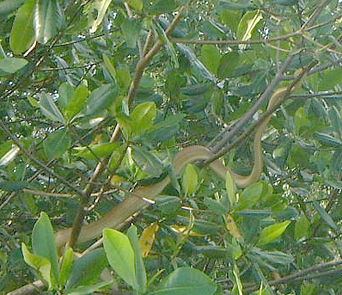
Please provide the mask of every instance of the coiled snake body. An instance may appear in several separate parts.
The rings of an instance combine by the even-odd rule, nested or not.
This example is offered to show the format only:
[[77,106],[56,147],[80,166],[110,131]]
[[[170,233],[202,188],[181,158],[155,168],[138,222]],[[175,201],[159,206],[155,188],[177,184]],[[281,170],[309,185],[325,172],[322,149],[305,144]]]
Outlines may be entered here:
[[[104,228],[111,227],[116,228],[137,212],[146,206],[147,202],[142,198],[155,199],[171,181],[170,177],[168,176],[159,182],[151,185],[139,187],[133,191],[131,196],[126,199],[111,210],[98,220],[82,227],[78,240],[78,242],[85,242],[95,238],[101,235]],[[240,175],[235,173],[223,165],[222,161],[216,160],[209,164],[210,168],[221,178],[225,180],[227,171],[229,171],[234,179],[237,186],[244,188],[256,182],[259,178],[263,169],[263,162],[261,140],[262,135],[271,116],[270,113],[258,127],[255,134],[253,144],[254,158],[254,162],[252,170],[250,174],[246,176]],[[203,146],[198,145],[194,145],[185,148],[176,154],[173,161],[173,167],[176,175],[179,175],[186,164],[196,161],[209,159],[213,154],[210,150]],[[64,245],[70,240],[71,228],[58,231],[56,235],[56,241],[58,248]],[[279,100],[289,93],[288,89],[285,87],[277,90],[270,99],[267,109],[271,109]],[[300,86],[295,86],[292,90],[296,90]]]

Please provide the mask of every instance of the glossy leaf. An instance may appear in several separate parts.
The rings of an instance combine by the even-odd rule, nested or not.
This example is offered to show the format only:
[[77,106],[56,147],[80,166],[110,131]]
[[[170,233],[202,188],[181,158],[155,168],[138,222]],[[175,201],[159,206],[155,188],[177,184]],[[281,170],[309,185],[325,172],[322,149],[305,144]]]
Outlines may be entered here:
[[45,44],[47,42],[56,35],[57,31],[57,9],[56,0],[36,0],[34,20],[35,35],[36,39],[39,43]]
[[126,41],[129,48],[135,48],[137,43],[138,38],[141,30],[141,25],[137,20],[132,18],[130,19],[126,18],[121,25],[121,29],[122,31]]
[[2,0],[4,1],[0,2],[0,15],[6,15],[13,11],[22,5],[25,1],[26,0]]
[[57,249],[55,242],[55,237],[53,229],[49,218],[46,213],[42,212],[38,220],[35,224],[32,233],[32,245],[33,253],[42,257],[46,258],[51,264],[51,269],[54,279],[54,281],[58,282],[59,278],[58,258]]
[[45,153],[49,159],[56,159],[63,155],[70,146],[72,140],[70,135],[67,129],[61,129],[49,134],[47,138],[44,140],[43,145]]
[[40,99],[39,102],[40,108],[42,112],[45,116],[53,121],[57,121],[61,123],[65,122],[64,118],[62,114],[54,102],[52,96],[43,92],[44,93],[42,93],[38,95]]
[[100,159],[104,157],[109,157],[115,150],[119,148],[118,144],[116,143],[99,143],[101,144],[89,145],[89,149],[86,147],[77,147],[73,149],[77,152],[75,154],[76,156],[88,159],[95,160]]
[[263,184],[259,182],[254,184],[253,184],[246,188],[242,193],[240,197],[237,205],[239,210],[248,208],[252,208],[260,199],[262,195],[263,189]]
[[315,131],[314,135],[319,141],[321,143],[327,146],[334,147],[342,147],[342,143],[339,139],[335,138],[334,137],[324,133],[316,132]]
[[306,217],[304,214],[296,221],[295,226],[295,239],[298,240],[302,239],[303,238],[308,238],[310,234],[310,222]]
[[94,20],[90,29],[90,33],[94,33],[102,22],[108,8],[112,0],[105,0],[103,1],[99,0],[95,0],[93,4],[95,9],[97,12],[97,18]]
[[85,113],[85,114],[89,116],[93,116],[104,110],[112,104],[115,100],[118,94],[118,91],[116,87],[108,84],[109,85],[104,85],[92,91],[88,99],[87,107]]
[[28,249],[24,243],[22,243],[22,247],[21,248],[25,262],[33,268],[37,270],[42,277],[48,284],[50,288],[52,287],[51,270],[51,263],[47,258],[37,255],[31,253]]
[[212,45],[203,45],[201,48],[201,60],[208,70],[209,70],[214,74],[216,75],[220,62],[221,56],[220,52],[216,46]]
[[225,183],[226,187],[226,190],[231,207],[232,206],[234,206],[236,204],[237,200],[236,191],[236,187],[235,182],[232,176],[232,175],[229,170],[228,170],[226,174],[226,179]]
[[58,97],[57,101],[59,105],[62,109],[65,109],[68,105],[73,97],[74,93],[74,88],[67,82],[65,82],[61,84],[58,89]]
[[198,178],[198,174],[196,169],[194,165],[192,164],[187,164],[184,170],[182,177],[182,186],[184,191],[186,195],[190,195],[195,193],[197,189],[199,183]]
[[148,102],[137,105],[136,107],[135,107],[131,115],[133,127],[133,132],[137,135],[138,135],[147,130],[151,128],[153,124],[153,120],[154,120],[157,114],[157,110],[156,106],[154,102]]
[[73,267],[74,257],[74,253],[72,249],[73,248],[67,247],[64,252],[61,260],[60,269],[60,284],[61,286],[65,286],[67,282],[70,277]]
[[134,148],[134,158],[137,163],[143,170],[143,171],[151,176],[155,177],[159,177],[164,171],[164,167],[160,160],[153,154],[150,152],[136,146]]
[[127,232],[127,235],[132,245],[134,251],[135,257],[136,277],[138,289],[136,290],[142,293],[146,292],[147,280],[146,271],[143,260],[143,252],[140,241],[139,242],[136,226],[132,225],[131,225]]
[[12,50],[15,54],[20,54],[26,51],[32,46],[35,41],[35,33],[33,23],[35,12],[35,0],[27,0],[18,10],[14,21],[10,35],[10,46]]
[[159,229],[159,224],[155,222],[154,222],[144,229],[140,237],[139,242],[140,247],[142,255],[145,259],[148,256],[152,248],[156,238],[156,235]]
[[[251,39],[252,35],[253,32],[258,24],[262,18],[262,14],[258,11],[249,11],[251,12],[246,12],[241,19],[237,30],[237,37],[239,40],[246,41]],[[247,46],[244,44],[240,44],[238,48],[243,49]]]
[[21,69],[26,65],[27,65],[28,61],[22,58],[5,58],[0,60],[0,70],[5,71],[3,72],[9,73],[11,74],[16,72]]
[[67,117],[67,118],[71,119],[81,111],[85,106],[87,98],[89,94],[88,87],[85,85],[79,85],[75,90],[71,99],[68,103],[65,108],[65,113]]
[[316,201],[314,201],[313,204],[314,207],[317,211],[321,217],[335,232],[339,232],[340,230],[338,225],[337,227],[337,225],[332,218],[320,204]]
[[196,269],[187,267],[179,267],[162,281],[161,285],[157,291],[150,292],[151,295],[195,295],[199,294],[204,295],[209,295],[214,294],[217,288],[216,284],[206,275],[202,272]]
[[268,244],[279,238],[283,233],[291,222],[292,221],[285,221],[283,222],[274,224],[267,227],[263,229],[261,233],[257,244],[260,246]]
[[100,276],[102,272],[107,265],[108,264],[104,250],[101,248],[94,250],[90,252],[78,259],[74,262],[70,276],[67,284],[66,288],[70,293],[74,289],[80,286],[91,285],[98,282]]
[[133,248],[130,241],[126,235],[118,231],[111,229],[105,229],[103,232],[103,241],[104,247],[108,261],[114,271],[129,285],[136,289],[138,288],[136,275],[135,268],[135,256]]

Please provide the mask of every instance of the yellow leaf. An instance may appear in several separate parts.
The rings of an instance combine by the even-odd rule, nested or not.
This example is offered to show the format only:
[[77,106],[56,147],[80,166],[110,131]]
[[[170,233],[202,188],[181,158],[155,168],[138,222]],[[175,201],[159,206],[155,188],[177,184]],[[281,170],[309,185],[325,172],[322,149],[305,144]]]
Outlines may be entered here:
[[239,240],[242,239],[242,236],[238,229],[238,228],[234,220],[231,215],[228,214],[225,219],[226,225],[226,227],[230,234],[234,237]]
[[156,237],[156,233],[158,232],[159,228],[159,224],[155,222],[146,228],[145,228],[140,237],[139,242],[140,247],[142,254],[142,255],[144,258],[148,256],[152,248]]

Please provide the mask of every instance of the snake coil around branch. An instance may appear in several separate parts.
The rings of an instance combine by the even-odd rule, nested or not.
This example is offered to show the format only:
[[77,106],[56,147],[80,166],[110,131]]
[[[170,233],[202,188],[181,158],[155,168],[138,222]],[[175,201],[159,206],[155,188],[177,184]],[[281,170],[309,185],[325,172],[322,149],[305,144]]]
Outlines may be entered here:
[[[78,242],[85,242],[95,238],[101,235],[104,228],[112,227],[117,228],[129,218],[145,207],[147,203],[144,198],[154,200],[172,180],[167,176],[159,182],[151,185],[139,187],[132,191],[132,195],[123,201],[98,220],[82,227],[78,240]],[[262,153],[261,138],[270,119],[272,114],[271,112],[256,129],[253,143],[254,161],[253,167],[251,173],[246,176],[236,174],[223,164],[221,160],[215,160],[208,165],[217,175],[223,179],[227,178],[225,174],[229,171],[238,187],[244,188],[254,183],[259,179],[263,169],[263,158]],[[213,153],[204,146],[197,145],[193,145],[183,149],[176,154],[173,161],[173,167],[176,175],[179,175],[185,166],[189,163],[202,160],[206,160],[212,157]],[[300,87],[300,83],[298,83],[290,89],[286,87],[280,88],[274,92],[269,101],[267,110],[272,110],[277,103],[287,95]],[[70,240],[71,228],[59,230],[56,234],[56,242],[58,247],[62,247]]]

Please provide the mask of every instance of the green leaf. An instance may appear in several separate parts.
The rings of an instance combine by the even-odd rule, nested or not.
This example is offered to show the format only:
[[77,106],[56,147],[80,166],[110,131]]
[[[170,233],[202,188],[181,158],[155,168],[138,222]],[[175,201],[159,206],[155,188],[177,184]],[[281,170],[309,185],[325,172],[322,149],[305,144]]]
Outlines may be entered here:
[[100,87],[91,92],[91,93],[88,99],[87,107],[85,113],[85,115],[92,116],[94,116],[108,107],[113,103],[118,95],[118,91],[117,87],[109,84]]
[[177,44],[177,47],[180,51],[182,53],[186,56],[195,72],[197,74],[201,77],[210,81],[216,82],[216,78],[203,64],[197,57],[194,52],[191,48],[183,44]]
[[329,117],[330,121],[336,132],[339,136],[341,139],[342,137],[342,121],[341,116],[336,106],[332,106],[332,107],[329,111]]
[[157,0],[153,2],[152,6],[148,7],[148,11],[152,14],[158,15],[161,14],[166,13],[170,13],[174,11],[177,7],[177,5],[175,0],[167,0],[169,1],[161,0]]
[[74,260],[74,253],[72,249],[73,248],[67,247],[64,252],[61,260],[60,271],[60,284],[61,286],[65,286],[70,277],[71,272],[72,272]]
[[12,162],[16,157],[19,153],[20,152],[20,148],[16,146],[14,146],[0,158],[0,167],[2,166],[6,166]]
[[252,9],[253,6],[250,3],[249,5],[249,1],[246,3],[237,3],[225,0],[221,0],[220,2],[219,0],[219,6],[228,10],[245,10]]
[[110,156],[115,150],[120,148],[120,146],[116,143],[103,143],[99,144],[93,145],[88,145],[91,150],[91,151],[86,147],[76,147],[73,149],[77,152],[75,154],[76,156],[92,160],[95,160]]
[[295,238],[297,241],[303,238],[308,238],[310,235],[310,222],[303,213],[300,218],[296,221],[295,226],[295,230],[294,234]]
[[54,132],[48,135],[47,139],[44,140],[43,145],[46,156],[47,155],[48,159],[56,159],[63,155],[68,148],[70,147],[72,139],[71,138],[67,130],[68,129],[63,129],[55,131]]
[[32,243],[33,253],[42,257],[46,258],[51,264],[53,277],[55,282],[59,281],[58,257],[57,250],[55,241],[55,237],[53,229],[51,223],[47,214],[42,212],[38,220],[35,224],[32,233]]
[[144,264],[141,250],[137,233],[137,229],[135,225],[131,225],[127,232],[127,235],[132,245],[134,251],[135,257],[136,276],[138,288],[137,290],[141,293],[145,293],[146,291],[147,282],[146,271]]
[[44,44],[47,42],[57,34],[57,9],[56,0],[36,0],[35,12],[34,23],[35,33],[36,39],[39,43]]
[[238,204],[238,209],[240,210],[248,208],[252,208],[256,203],[258,203],[262,195],[263,191],[263,184],[260,182],[253,184],[246,188],[242,193],[239,199]]
[[333,88],[338,86],[338,84],[342,83],[342,69],[339,67],[338,67],[334,69],[327,69],[324,73],[319,80],[318,89],[320,91],[328,91],[333,89]]
[[342,142],[339,140],[327,134],[318,132],[315,132],[314,135],[318,140],[321,144],[332,147],[340,147],[342,146]]
[[111,281],[107,281],[103,282],[95,283],[89,286],[81,286],[74,289],[66,293],[68,295],[81,295],[98,294],[99,291],[101,295],[104,292],[100,292],[103,291],[110,290],[113,284],[113,282]]
[[118,231],[111,229],[105,229],[103,232],[103,242],[105,251],[109,262],[113,270],[129,285],[136,289],[138,288],[137,284],[137,280],[135,270],[135,257],[133,248],[130,241],[126,235]]
[[285,221],[283,222],[274,224],[267,227],[263,229],[260,235],[257,245],[260,246],[268,244],[272,242],[281,236],[291,222],[292,221]]
[[314,201],[313,204],[313,206],[317,211],[323,220],[337,233],[339,233],[339,228],[332,218],[331,217],[321,205],[316,201]]
[[196,269],[187,267],[178,268],[163,280],[158,290],[148,293],[155,295],[195,295],[199,294],[204,295],[209,295],[214,294],[217,288],[216,284],[206,275],[202,272]]
[[294,120],[297,132],[300,132],[303,128],[305,131],[305,128],[310,127],[312,123],[310,121],[304,108],[303,107],[299,107],[301,108],[298,108],[294,116]]
[[27,65],[28,61],[22,58],[5,58],[0,60],[0,70],[4,71],[4,72],[12,74],[16,72],[22,68],[26,65]]
[[58,97],[58,103],[62,109],[65,109],[73,97],[74,95],[74,89],[68,82],[64,82],[59,86],[58,91],[59,96]]
[[18,8],[25,0],[2,0],[4,1],[0,2],[0,14],[1,16],[6,15]]
[[257,248],[253,248],[250,252],[252,254],[256,256],[258,256],[264,260],[266,260],[271,263],[273,264],[284,265],[288,265],[294,262],[294,258],[292,255],[279,251],[263,251]]
[[121,29],[124,37],[129,48],[135,48],[140,34],[141,28],[141,24],[137,19],[129,18],[125,18],[121,25]]
[[230,171],[228,170],[226,174],[226,179],[225,183],[226,187],[226,190],[231,207],[235,205],[237,201],[236,192],[236,187],[235,182]]
[[89,94],[88,87],[85,85],[79,85],[75,90],[73,94],[72,98],[67,105],[65,109],[65,114],[68,119],[71,119],[81,111],[85,106],[87,98]]
[[[248,11],[250,12],[246,12],[240,20],[237,31],[237,39],[240,40],[245,41],[250,40],[255,29],[262,18],[262,15],[260,11]],[[242,49],[246,48],[246,44],[240,44],[238,48]]]
[[194,165],[189,163],[190,164],[187,164],[184,170],[182,177],[182,186],[184,191],[186,195],[193,194],[196,192],[198,185],[198,174],[196,169]]
[[154,102],[147,102],[140,104],[135,107],[131,115],[133,127],[133,131],[136,135],[140,135],[141,134],[145,131],[151,129],[154,120],[157,114],[157,110],[156,106]]
[[23,189],[26,188],[30,187],[30,185],[28,182],[24,181],[15,181],[9,180],[11,181],[0,181],[0,189],[5,191],[12,192],[18,191]]
[[146,173],[151,176],[155,177],[159,177],[164,171],[164,167],[160,160],[152,153],[142,148],[138,148],[137,146],[134,146],[134,159],[137,163],[143,170]]
[[94,7],[97,12],[97,16],[96,20],[92,23],[90,31],[90,33],[94,33],[103,20],[104,17],[109,6],[112,1],[113,0],[105,0],[103,1],[94,1],[93,6],[94,4]]
[[221,79],[229,78],[233,77],[233,74],[236,68],[240,63],[240,55],[237,51],[233,51],[225,54],[221,57],[220,62],[218,68],[218,77]]
[[227,209],[222,203],[215,200],[209,197],[208,197],[204,199],[204,202],[207,207],[209,210],[214,212],[218,215],[222,215],[227,213]]
[[219,49],[214,45],[203,45],[201,48],[201,57],[200,59],[206,67],[209,70],[214,74],[216,75],[217,73],[218,68],[220,64],[221,55]]
[[64,124],[65,122],[64,118],[62,114],[54,102],[52,96],[43,92],[44,93],[38,94],[39,99],[40,98],[39,102],[40,108],[42,112],[45,116],[53,121],[57,121]]
[[35,33],[33,25],[35,2],[35,0],[27,0],[18,10],[14,21],[10,35],[10,46],[12,50],[15,54],[20,54],[26,51],[32,46],[35,41]]
[[74,289],[80,286],[93,285],[91,284],[97,283],[99,279],[102,272],[107,265],[108,264],[105,253],[103,248],[99,248],[92,251],[83,256],[74,262],[70,276],[70,277],[66,286],[66,289],[71,292]]
[[139,0],[128,0],[127,3],[134,9],[138,11],[141,11],[143,9],[144,3],[143,1]]
[[105,54],[102,55],[104,63],[104,64],[106,68],[114,80],[116,79],[116,72],[114,67],[109,57]]
[[51,264],[49,260],[45,258],[38,255],[32,254],[24,243],[22,243],[22,251],[24,259],[24,260],[28,265],[37,270],[44,280],[48,283],[50,289],[52,287],[51,272]]

